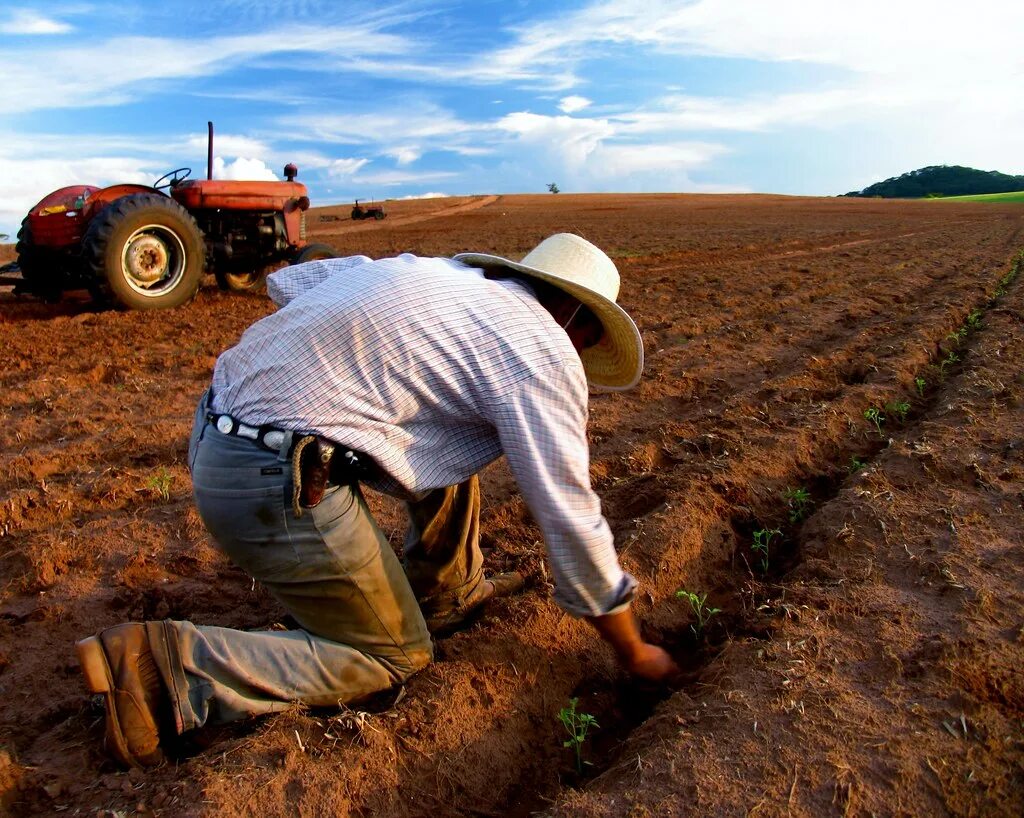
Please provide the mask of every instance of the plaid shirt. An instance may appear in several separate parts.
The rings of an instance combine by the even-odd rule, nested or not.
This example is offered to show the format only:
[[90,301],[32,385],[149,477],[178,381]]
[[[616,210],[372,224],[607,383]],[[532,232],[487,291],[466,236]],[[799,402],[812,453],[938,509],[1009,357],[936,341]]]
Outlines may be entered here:
[[524,498],[544,534],[559,605],[574,615],[600,615],[624,609],[637,584],[619,565],[611,533],[589,479],[589,453],[586,435],[588,392],[583,366],[570,340],[525,284],[513,279],[490,280],[479,270],[445,258],[422,258],[407,254],[377,261],[361,256],[312,262],[279,270],[268,278],[268,295],[282,308],[248,328],[237,345],[220,356],[213,377],[214,409],[249,423],[318,434],[369,455],[390,479],[372,487],[392,493],[415,494],[465,481],[504,452]]

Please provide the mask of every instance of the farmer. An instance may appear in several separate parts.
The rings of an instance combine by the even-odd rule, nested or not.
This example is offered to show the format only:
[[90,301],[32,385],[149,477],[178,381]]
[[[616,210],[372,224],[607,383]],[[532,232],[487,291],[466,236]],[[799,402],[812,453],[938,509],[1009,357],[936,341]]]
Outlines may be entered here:
[[[544,536],[558,604],[572,615],[586,618],[613,648],[624,669],[645,680],[666,681],[678,671],[667,652],[643,641],[630,606],[637,582],[619,566],[610,530],[589,480],[587,387],[623,391],[638,383],[644,350],[636,325],[615,302],[620,278],[612,261],[594,245],[572,234],[550,236],[519,262],[472,252],[447,259],[399,256],[375,261],[363,256],[312,262],[283,269],[268,278],[268,294],[281,309],[251,326],[217,361],[211,387],[198,403],[188,454],[198,512],[223,552],[273,594],[302,629],[248,632],[176,621],[133,623],[110,628],[76,645],[88,689],[105,695],[107,750],[127,766],[160,762],[159,730],[176,732],[282,709],[296,701],[315,706],[336,706],[401,683],[432,660],[431,634],[454,629],[489,599],[518,591],[523,581],[516,573],[486,578],[479,543],[480,490],[476,473],[503,453]],[[410,522],[401,565],[366,507],[360,483],[406,499]]]

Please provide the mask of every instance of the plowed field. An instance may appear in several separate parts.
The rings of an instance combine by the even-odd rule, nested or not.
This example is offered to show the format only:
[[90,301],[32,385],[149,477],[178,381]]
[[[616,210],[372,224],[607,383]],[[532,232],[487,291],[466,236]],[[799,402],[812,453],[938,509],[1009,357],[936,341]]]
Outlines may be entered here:
[[[1024,212],[1019,206],[753,196],[573,196],[562,194],[390,203],[387,221],[352,224],[337,207],[312,212],[314,241],[329,241],[344,253],[449,255],[473,249],[517,258],[554,231],[578,232],[610,252],[624,277],[621,302],[641,327],[648,359],[643,382],[633,393],[591,396],[591,473],[625,565],[642,583],[636,606],[649,637],[670,648],[687,673],[679,689],[657,692],[629,682],[594,633],[553,606],[538,533],[503,462],[484,473],[483,541],[492,570],[517,568],[529,577],[526,594],[494,604],[474,627],[438,642],[438,660],[399,690],[343,713],[301,710],[190,735],[172,750],[177,762],[143,772],[119,772],[101,753],[102,710],[84,694],[74,657],[73,640],[120,621],[167,617],[248,629],[288,626],[274,600],[216,552],[192,507],[184,453],[193,408],[219,354],[272,307],[263,295],[222,293],[210,282],[187,307],[159,314],[95,312],[83,298],[50,305],[0,292],[0,792],[0,805],[13,814],[510,816],[800,815],[1024,815],[1024,293],[1021,282]],[[581,750],[587,764],[579,772],[557,716],[572,696],[598,721]],[[400,548],[404,523],[396,502],[373,497],[383,528]],[[701,629],[680,589],[705,595],[716,612]]]

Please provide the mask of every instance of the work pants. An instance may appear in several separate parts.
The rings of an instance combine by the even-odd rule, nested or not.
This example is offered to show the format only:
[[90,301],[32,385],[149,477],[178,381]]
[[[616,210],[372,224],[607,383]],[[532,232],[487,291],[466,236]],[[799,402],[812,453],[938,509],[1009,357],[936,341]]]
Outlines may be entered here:
[[280,710],[296,701],[315,706],[338,706],[400,683],[432,661],[432,646],[424,615],[460,607],[483,579],[479,534],[480,491],[477,479],[427,493],[408,505],[410,525],[405,544],[405,570],[370,513],[358,484],[331,486],[318,506],[296,515],[292,507],[291,464],[285,453],[269,452],[248,439],[221,434],[206,420],[205,394],[197,410],[189,452],[196,506],[211,535],[227,556],[268,589],[302,629],[283,631],[243,631],[170,620],[160,624],[164,638],[154,645],[157,664],[170,692],[178,731]]

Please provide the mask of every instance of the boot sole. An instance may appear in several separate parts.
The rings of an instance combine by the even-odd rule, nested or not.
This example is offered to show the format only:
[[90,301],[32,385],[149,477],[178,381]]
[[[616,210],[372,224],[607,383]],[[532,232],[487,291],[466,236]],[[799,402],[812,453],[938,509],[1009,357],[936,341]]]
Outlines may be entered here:
[[92,694],[102,694],[104,698],[106,721],[105,738],[104,743],[107,751],[125,765],[131,767],[141,767],[140,762],[130,753],[118,719],[114,693],[114,684],[110,667],[99,637],[93,636],[76,642],[76,651],[87,688]]

